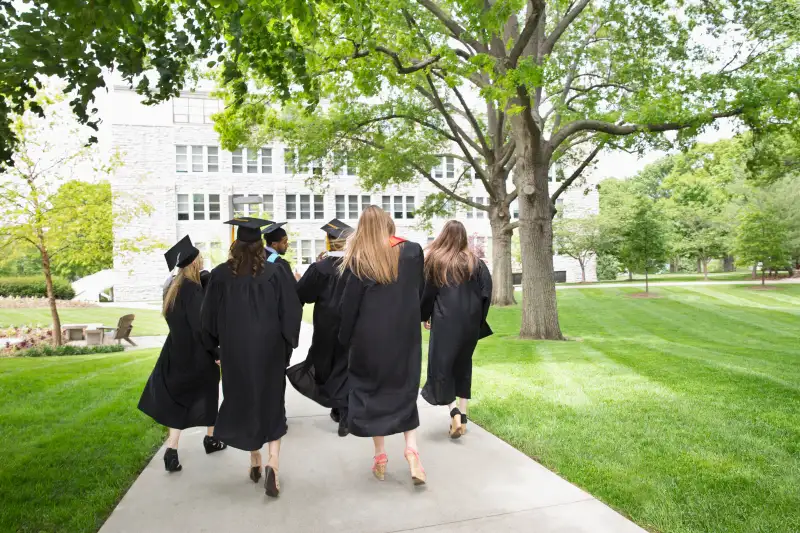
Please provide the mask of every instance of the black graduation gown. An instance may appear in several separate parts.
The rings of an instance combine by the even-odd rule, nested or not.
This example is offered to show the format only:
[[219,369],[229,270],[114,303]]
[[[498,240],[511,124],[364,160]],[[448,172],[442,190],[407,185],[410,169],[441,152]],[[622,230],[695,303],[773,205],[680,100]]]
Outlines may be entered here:
[[220,347],[222,372],[223,398],[214,432],[216,437],[233,447],[248,451],[258,450],[267,442],[280,439],[287,431],[284,400],[285,386],[285,354],[288,347],[297,346],[302,311],[292,283],[280,268],[272,264],[265,264],[263,273],[253,277],[249,268],[242,268],[238,276],[234,276],[227,263],[223,263],[212,271],[202,310],[202,327],[210,342]]
[[185,279],[182,284],[173,308],[166,315],[169,333],[160,354],[139,401],[138,408],[160,424],[177,430],[200,426],[214,426],[217,417],[220,371],[215,362],[215,353],[212,346],[204,342],[200,321],[203,290],[201,286]]
[[364,437],[389,435],[414,429],[420,425],[416,401],[418,396],[421,365],[420,299],[423,291],[423,256],[421,246],[412,242],[405,242],[400,245],[399,277],[395,283],[382,285],[368,279],[362,280],[350,273],[345,273],[343,281],[345,285],[340,308],[341,320],[339,339],[341,344],[348,347],[349,363],[348,385],[350,389],[348,405],[348,427],[353,435]]
[[[272,263],[277,266],[283,269],[292,285],[296,287],[297,281],[295,277],[290,263],[279,255]],[[293,348],[291,346],[287,346],[285,365],[287,367],[289,366],[292,356],[292,352]],[[273,253],[265,249],[267,258],[269,258]]]
[[347,407],[347,350],[338,342],[339,322],[339,304],[344,285],[339,283],[340,277],[338,271],[342,258],[328,256],[310,266],[297,284],[298,297],[303,304],[314,303],[313,323],[314,327],[312,342],[306,360],[287,369],[287,376],[290,382],[300,393],[325,407],[341,409]]
[[422,390],[422,396],[429,403],[435,405],[448,405],[458,397],[467,399],[471,397],[472,356],[478,340],[491,333],[486,320],[491,300],[492,282],[488,267],[480,260],[470,279],[458,285],[438,287],[428,279],[422,299],[422,321],[431,320],[428,355],[427,381]]

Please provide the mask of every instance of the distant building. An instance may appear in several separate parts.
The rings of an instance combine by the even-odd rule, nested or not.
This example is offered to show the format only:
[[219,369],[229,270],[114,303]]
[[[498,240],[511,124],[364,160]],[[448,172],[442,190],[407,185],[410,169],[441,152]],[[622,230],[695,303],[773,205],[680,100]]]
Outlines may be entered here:
[[[355,226],[362,209],[371,204],[383,207],[395,218],[398,234],[425,246],[439,231],[445,220],[434,220],[434,233],[416,230],[415,210],[426,196],[437,191],[427,180],[378,192],[365,192],[359,186],[355,170],[346,166],[332,178],[326,191],[310,191],[305,182],[309,174],[323,171],[321,166],[310,164],[298,173],[292,173],[292,152],[281,143],[269,143],[256,150],[244,148],[231,152],[222,150],[210,117],[220,109],[220,102],[210,97],[208,92],[193,92],[157,106],[143,106],[140,96],[124,86],[114,86],[109,99],[111,147],[122,154],[123,165],[112,179],[112,188],[123,200],[127,196],[145,198],[154,209],[150,215],[114,228],[115,237],[129,239],[147,237],[169,244],[188,233],[207,258],[224,260],[232,239],[231,227],[221,224],[236,214],[269,214],[272,220],[286,221],[296,255],[295,268],[301,274],[324,248],[324,237],[319,228],[334,216]],[[161,299],[161,288],[168,271],[160,253],[117,254],[114,260],[115,282],[114,293],[116,301],[155,301]],[[486,212],[459,205],[456,217],[464,223],[475,246],[491,264],[491,234]],[[564,195],[563,207],[567,217],[598,212],[598,193],[573,190]],[[576,261],[556,254],[554,260],[557,277],[569,281],[580,281],[580,269]],[[432,172],[447,179],[461,170],[459,161],[444,157],[441,165]],[[477,202],[487,203],[486,193],[478,181],[469,195]],[[592,263],[587,270],[588,279],[595,280],[595,267]],[[251,201],[258,197],[259,203],[238,204],[244,197]],[[512,215],[519,210],[512,204]]]

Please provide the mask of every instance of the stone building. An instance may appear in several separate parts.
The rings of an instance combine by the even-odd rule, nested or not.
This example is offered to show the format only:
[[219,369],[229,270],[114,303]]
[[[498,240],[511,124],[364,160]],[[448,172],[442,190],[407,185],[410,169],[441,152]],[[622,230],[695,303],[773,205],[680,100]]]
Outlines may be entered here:
[[[324,237],[319,228],[334,216],[355,226],[360,211],[369,204],[381,206],[392,214],[398,227],[397,234],[424,245],[431,241],[446,220],[434,220],[432,233],[419,229],[415,211],[426,195],[437,191],[427,181],[373,192],[361,190],[354,171],[345,167],[331,178],[326,190],[310,190],[305,183],[309,175],[326,170],[312,164],[293,173],[292,153],[280,143],[270,143],[255,151],[245,148],[232,152],[222,150],[211,119],[221,105],[206,92],[196,91],[157,106],[145,106],[138,95],[124,86],[114,86],[109,99],[110,146],[121,154],[123,164],[112,179],[112,188],[120,199],[145,199],[153,209],[149,215],[115,227],[116,239],[144,239],[169,245],[188,233],[207,259],[207,264],[222,261],[232,240],[232,229],[222,223],[237,214],[268,214],[271,220],[286,221],[294,252],[294,266],[301,274],[324,247]],[[162,255],[158,253],[118,253],[114,260],[115,280],[114,293],[116,301],[158,301],[161,296],[161,287],[167,273]],[[491,264],[491,233],[485,211],[459,206],[456,217],[464,223],[476,247]],[[575,189],[565,194],[562,207],[566,217],[598,212],[598,193]],[[580,268],[575,260],[556,254],[554,262],[558,280],[580,281]],[[461,162],[445,157],[441,165],[432,172],[447,178],[460,171]],[[471,195],[478,202],[486,203],[486,193],[477,180]],[[588,280],[595,280],[595,267],[593,263],[587,270]]]

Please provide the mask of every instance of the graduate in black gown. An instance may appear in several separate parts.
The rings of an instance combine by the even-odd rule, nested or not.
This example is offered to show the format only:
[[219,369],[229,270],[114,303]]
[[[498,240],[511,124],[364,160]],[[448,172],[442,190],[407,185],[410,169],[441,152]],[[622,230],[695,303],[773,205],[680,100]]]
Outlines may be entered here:
[[[472,356],[479,339],[491,334],[486,319],[491,301],[492,281],[488,268],[469,248],[466,230],[461,222],[451,220],[446,223],[441,233],[425,251],[425,289],[422,300],[422,318],[426,323],[426,328],[431,330],[429,341],[427,380],[422,392],[423,398],[431,404],[439,406],[449,405],[451,422],[449,433],[451,438],[457,439],[466,433],[468,400],[471,396]],[[456,398],[460,400],[457,407]]]
[[289,368],[286,373],[291,384],[302,394],[323,406],[332,409],[331,416],[339,425],[338,434],[342,437],[347,436],[347,403],[348,399],[347,376],[347,350],[338,342],[339,322],[339,305],[343,284],[339,283],[340,269],[347,237],[354,229],[335,218],[320,229],[326,232],[326,252],[308,268],[297,284],[297,292],[302,304],[314,304],[313,322],[314,328],[312,342],[306,360]]
[[[272,263],[281,268],[285,271],[289,279],[294,283],[297,279],[293,271],[291,264],[283,257],[288,251],[290,244],[287,234],[283,227],[287,222],[271,222],[268,226],[262,229],[261,233],[264,235],[266,259],[268,263]],[[287,347],[286,359],[285,363],[288,368],[292,355],[292,347]]]
[[238,226],[237,238],[231,246],[229,260],[213,269],[202,308],[202,328],[211,343],[220,347],[221,356],[223,396],[214,435],[233,447],[251,452],[250,478],[257,483],[261,476],[262,462],[260,450],[268,442],[269,455],[265,469],[265,488],[268,495],[275,497],[279,491],[278,475],[280,442],[287,429],[284,400],[285,386],[285,356],[287,348],[297,346],[302,312],[293,282],[279,266],[267,262],[259,228],[269,222],[259,219],[243,217],[226,222]]
[[343,263],[345,286],[340,306],[341,320],[339,338],[341,344],[348,347],[349,366],[348,385],[350,389],[348,405],[349,431],[356,436],[373,438],[375,449],[373,474],[383,481],[388,460],[385,449],[384,436],[404,432],[406,447],[405,454],[415,484],[422,484],[426,480],[417,449],[416,429],[419,425],[417,405],[421,366],[421,328],[420,300],[424,288],[423,273],[423,253],[419,245],[394,236],[395,226],[390,216],[379,207],[370,206],[362,212],[356,232],[349,238]]
[[169,270],[179,267],[177,275],[173,278],[164,296],[163,313],[169,328],[169,333],[160,354],[139,401],[138,408],[157,422],[169,428],[169,434],[164,461],[166,470],[172,472],[182,470],[177,451],[179,438],[183,429],[205,425],[208,429],[203,442],[207,454],[225,449],[226,445],[212,435],[217,415],[220,373],[215,357],[214,347],[204,342],[200,324],[201,307],[203,299],[203,289],[200,282],[200,268],[203,260],[187,235],[165,254]]

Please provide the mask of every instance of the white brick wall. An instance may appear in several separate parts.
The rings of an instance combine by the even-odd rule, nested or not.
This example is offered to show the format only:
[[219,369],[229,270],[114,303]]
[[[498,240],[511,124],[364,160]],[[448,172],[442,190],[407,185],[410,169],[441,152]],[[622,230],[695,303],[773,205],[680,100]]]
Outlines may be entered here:
[[[319,228],[336,215],[334,198],[338,194],[362,194],[355,177],[335,176],[324,191],[310,191],[305,184],[305,176],[288,176],[284,174],[284,151],[281,145],[272,142],[272,174],[253,174],[243,173],[232,173],[232,154],[220,149],[219,172],[176,173],[175,145],[219,146],[218,137],[211,124],[173,124],[172,103],[151,107],[140,105],[136,94],[116,87],[111,96],[112,108],[111,145],[121,152],[124,164],[111,181],[113,189],[120,197],[146,199],[154,209],[151,215],[115,228],[115,237],[122,239],[146,238],[162,243],[164,249],[148,253],[116,255],[114,265],[116,277],[115,296],[116,301],[158,301],[161,297],[161,286],[168,273],[162,254],[166,247],[187,233],[197,243],[219,242],[225,251],[230,243],[230,227],[221,223],[230,218],[229,199],[231,195],[253,195],[272,194],[274,203],[273,220],[286,221],[285,194],[324,194],[324,213],[322,219],[290,220],[286,230],[297,239],[319,240],[324,237]],[[202,220],[178,221],[177,194],[194,194],[221,194],[220,221]],[[567,192],[564,202],[566,217],[598,211],[597,191],[586,196],[580,189]],[[427,195],[437,191],[427,181],[417,184],[370,193],[372,204],[381,205],[383,195],[414,196],[418,207]],[[466,225],[468,233],[487,237],[486,257],[491,257],[490,229],[488,219],[467,218],[461,209],[456,217]],[[417,220],[397,219],[397,234],[425,245],[429,234],[413,228]],[[580,268],[575,260],[557,255],[554,259],[555,269],[567,271],[567,281],[580,281]],[[486,192],[477,180],[470,196],[487,197]],[[593,262],[587,269],[587,279],[597,279]],[[434,222],[434,234],[438,233],[445,220]],[[188,164],[191,169],[191,148],[188,148]],[[304,265],[295,265],[302,272]],[[353,225],[357,221],[345,219]]]

